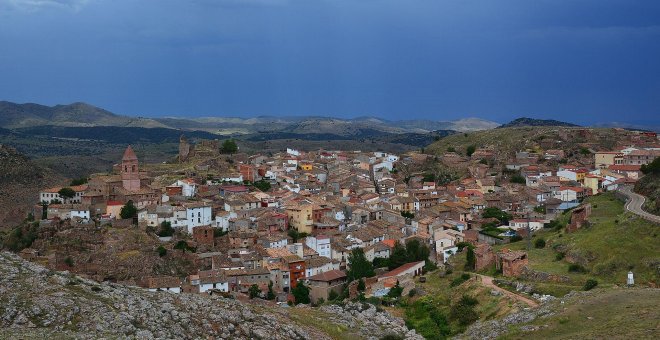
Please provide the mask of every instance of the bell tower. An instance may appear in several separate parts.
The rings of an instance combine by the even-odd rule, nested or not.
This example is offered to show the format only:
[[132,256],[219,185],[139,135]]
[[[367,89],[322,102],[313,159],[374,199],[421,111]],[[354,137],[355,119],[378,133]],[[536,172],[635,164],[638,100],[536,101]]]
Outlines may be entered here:
[[126,149],[124,153],[122,158],[121,169],[121,176],[123,184],[124,189],[131,191],[136,191],[140,189],[140,181],[138,163],[138,159],[131,146],[129,145]]

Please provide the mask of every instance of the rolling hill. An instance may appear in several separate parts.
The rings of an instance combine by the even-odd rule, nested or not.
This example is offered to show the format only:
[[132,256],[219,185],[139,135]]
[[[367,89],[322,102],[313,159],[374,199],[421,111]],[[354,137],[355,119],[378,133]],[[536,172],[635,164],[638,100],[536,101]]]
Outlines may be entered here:
[[162,128],[205,131],[220,134],[244,134],[264,132],[311,133],[330,133],[346,136],[360,135],[364,130],[374,130],[384,133],[426,133],[437,130],[473,131],[494,128],[500,124],[477,118],[469,118],[453,121],[413,120],[391,121],[373,117],[360,117],[348,119],[314,116],[285,116],[279,117],[261,116],[249,118],[225,117],[210,117],[188,118],[175,117],[147,118],[119,115],[95,106],[79,102],[66,105],[47,106],[33,103],[19,104],[0,100],[0,128],[7,128],[11,129],[44,126],[87,127],[102,126]]
[[132,126],[151,127],[165,127],[164,125],[151,119],[130,117],[118,115],[103,109],[84,103],[74,103],[67,105],[56,105],[51,107],[32,103],[18,104],[5,101],[0,101],[0,127],[10,129],[49,125],[58,126],[78,127],[101,126],[117,126],[128,127]]
[[38,198],[38,194],[41,189],[49,187],[62,182],[63,178],[50,170],[36,164],[27,157],[11,147],[0,144],[0,229],[7,226],[12,226],[18,223],[24,219],[34,203]]
[[580,126],[575,124],[554,120],[534,119],[532,118],[523,117],[514,120],[506,124],[499,126],[498,128],[518,127],[537,126],[553,126],[574,127],[578,127]]

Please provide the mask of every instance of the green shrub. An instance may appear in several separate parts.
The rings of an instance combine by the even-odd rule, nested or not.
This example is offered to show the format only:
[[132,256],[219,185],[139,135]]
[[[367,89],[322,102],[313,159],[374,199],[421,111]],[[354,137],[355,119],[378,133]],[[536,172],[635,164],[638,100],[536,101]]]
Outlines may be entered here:
[[396,285],[390,289],[390,290],[387,295],[387,296],[392,298],[396,298],[400,297],[403,291],[403,289],[400,285],[398,281],[397,281]]
[[518,235],[514,235],[514,236],[510,238],[510,243],[518,242],[522,240],[523,240],[522,236]]
[[454,287],[459,285],[470,279],[470,274],[466,273],[463,273],[462,275],[452,280],[452,281],[450,284],[451,287]]
[[477,300],[467,295],[463,295],[463,297],[455,304],[450,308],[449,318],[454,321],[457,321],[460,325],[465,326],[469,325],[479,319],[479,314],[475,311],[474,306],[479,303]]
[[156,234],[160,237],[169,237],[173,236],[175,231],[170,222],[166,221],[161,222],[160,230]]
[[474,145],[469,145],[466,149],[466,154],[469,158],[476,150],[476,146]]
[[167,253],[166,247],[165,249],[162,245],[157,248],[157,251],[159,255],[159,257],[164,257]]
[[576,264],[570,264],[568,270],[569,272],[578,273],[583,273],[587,272],[586,267],[585,269],[582,265]]
[[526,184],[526,180],[523,176],[519,174],[516,174],[512,176],[510,180],[511,183],[524,184]]
[[598,285],[598,281],[594,279],[588,279],[585,283],[583,290],[587,291],[592,289],[596,287]]
[[261,290],[259,289],[258,285],[254,284],[252,285],[251,285],[248,291],[250,300],[251,299],[253,299],[261,294]]
[[546,244],[545,240],[543,238],[539,238],[535,240],[534,244],[535,248],[539,248],[540,249],[545,248]]
[[70,267],[73,267],[74,263],[74,262],[71,257],[66,257],[64,261],[65,264]]
[[396,334],[388,334],[380,338],[380,340],[403,340],[404,338],[403,336]]
[[564,259],[565,255],[564,253],[560,252],[555,255],[555,259],[556,261],[560,261],[560,260]]

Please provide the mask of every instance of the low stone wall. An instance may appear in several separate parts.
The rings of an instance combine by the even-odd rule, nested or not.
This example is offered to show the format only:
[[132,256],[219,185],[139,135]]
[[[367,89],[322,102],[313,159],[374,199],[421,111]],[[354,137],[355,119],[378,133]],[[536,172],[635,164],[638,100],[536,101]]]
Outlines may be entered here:
[[566,283],[570,282],[570,278],[566,276],[562,275],[552,274],[540,271],[533,270],[528,267],[523,267],[521,274],[519,277],[526,280],[538,282],[547,282],[562,283]]

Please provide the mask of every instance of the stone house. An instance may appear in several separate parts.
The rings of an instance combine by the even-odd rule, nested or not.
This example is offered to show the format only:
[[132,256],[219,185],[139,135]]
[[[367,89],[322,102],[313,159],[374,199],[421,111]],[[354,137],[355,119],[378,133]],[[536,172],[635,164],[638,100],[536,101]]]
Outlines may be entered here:
[[346,283],[346,274],[340,270],[330,270],[307,278],[310,290],[310,298],[312,303],[317,303],[321,298],[327,302],[331,291],[333,291],[339,295],[343,290]]
[[147,288],[150,292],[161,291],[166,291],[174,293],[181,293],[181,281],[179,278],[171,276],[160,276],[158,277],[149,277],[145,279],[143,283],[143,287]]
[[478,243],[474,250],[476,262],[475,260],[475,271],[479,271],[484,269],[494,264],[496,259],[495,254],[492,249],[490,245],[486,243]]
[[503,249],[502,251],[498,252],[496,260],[496,268],[501,269],[504,276],[507,277],[516,277],[520,276],[522,272],[524,267],[528,266],[528,256],[526,252],[522,251],[512,251],[508,249]]

